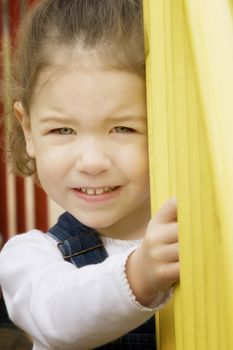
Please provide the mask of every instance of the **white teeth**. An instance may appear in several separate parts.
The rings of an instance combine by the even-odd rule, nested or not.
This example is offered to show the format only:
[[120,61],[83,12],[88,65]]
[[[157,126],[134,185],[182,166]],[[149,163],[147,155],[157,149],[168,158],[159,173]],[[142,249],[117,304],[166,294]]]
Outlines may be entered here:
[[88,195],[92,195],[96,194],[96,193],[95,189],[89,188],[86,190],[86,192]]
[[98,188],[100,189],[96,189],[95,194],[98,195],[103,194],[104,193],[104,189],[102,188]]
[[89,195],[100,195],[107,192],[111,192],[115,187],[106,187],[102,188],[96,188],[98,189],[90,188],[80,188],[79,191],[82,191],[80,192],[85,193]]

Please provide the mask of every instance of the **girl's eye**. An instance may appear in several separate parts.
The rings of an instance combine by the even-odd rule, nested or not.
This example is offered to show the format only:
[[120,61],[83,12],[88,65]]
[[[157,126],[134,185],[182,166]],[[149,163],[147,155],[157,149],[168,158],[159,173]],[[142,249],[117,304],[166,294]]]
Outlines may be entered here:
[[52,130],[52,133],[62,135],[68,135],[75,134],[75,131],[71,128],[65,127],[61,127],[63,128],[59,128]]
[[114,127],[112,131],[114,133],[131,133],[135,132],[135,130],[131,128],[122,126],[116,126],[118,127]]

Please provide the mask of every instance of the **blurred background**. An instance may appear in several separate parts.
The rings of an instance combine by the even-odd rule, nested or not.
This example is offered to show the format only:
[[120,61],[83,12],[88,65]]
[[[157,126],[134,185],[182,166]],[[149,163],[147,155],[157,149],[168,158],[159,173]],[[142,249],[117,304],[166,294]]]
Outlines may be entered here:
[[[12,175],[5,161],[5,154],[4,147],[6,144],[4,133],[4,127],[1,122],[5,111],[7,110],[7,106],[12,105],[12,97],[9,91],[4,91],[4,97],[3,102],[0,106],[0,203],[0,249],[5,242],[13,235],[22,233],[35,228],[45,232],[56,222],[57,218],[63,210],[50,200],[49,201],[44,191],[34,184],[32,178],[24,178]],[[0,0],[0,80],[7,84],[11,75],[11,54],[14,43],[15,33],[18,26],[27,9],[36,0]],[[31,340],[10,321],[7,314],[0,287],[0,349],[9,350],[30,350],[32,347]]]
[[[13,235],[18,234],[36,228],[45,231],[56,222],[57,217],[63,210],[46,197],[45,193],[39,187],[35,186],[31,178],[22,178],[13,175],[4,160],[5,156],[4,149],[0,148],[0,247]],[[31,0],[1,0],[0,5],[0,48],[1,52],[0,59],[0,78],[6,82],[9,80],[11,72],[10,64],[11,56],[11,48],[14,43],[15,33],[21,19],[24,15],[27,8],[35,2]],[[12,103],[12,98],[9,91],[4,91],[4,103],[0,107],[0,115],[1,121],[7,105]],[[1,143],[5,143],[4,136],[4,128],[0,123],[0,133]]]

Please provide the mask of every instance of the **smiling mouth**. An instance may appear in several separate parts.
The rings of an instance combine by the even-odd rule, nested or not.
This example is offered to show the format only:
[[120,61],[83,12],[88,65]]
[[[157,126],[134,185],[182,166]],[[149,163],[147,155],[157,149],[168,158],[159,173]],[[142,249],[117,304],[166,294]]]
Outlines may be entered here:
[[119,186],[111,187],[105,186],[107,187],[95,188],[77,188],[78,191],[85,194],[92,196],[94,196],[103,195],[103,194],[112,192],[119,188]]

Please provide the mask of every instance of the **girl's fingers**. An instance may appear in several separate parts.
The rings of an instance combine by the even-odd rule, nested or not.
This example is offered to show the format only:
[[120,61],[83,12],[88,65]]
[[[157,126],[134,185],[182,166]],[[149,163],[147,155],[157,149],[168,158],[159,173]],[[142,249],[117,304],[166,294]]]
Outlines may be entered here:
[[162,224],[174,221],[178,220],[177,219],[177,203],[176,198],[171,198],[162,205],[155,216],[155,219],[157,223]]
[[145,240],[148,241],[150,245],[159,244],[169,244],[176,243],[178,240],[178,224],[175,222],[170,223],[166,224],[159,224],[154,220],[152,220],[148,226],[147,235],[145,236]]
[[166,244],[172,244],[178,242],[178,225],[176,222],[165,225],[160,225],[160,242]]
[[172,243],[174,244],[160,246],[154,253],[154,258],[157,263],[162,264],[160,263],[165,264],[179,261],[179,243]]

